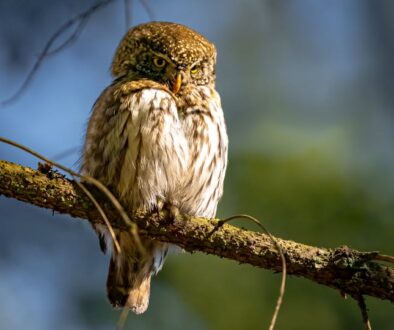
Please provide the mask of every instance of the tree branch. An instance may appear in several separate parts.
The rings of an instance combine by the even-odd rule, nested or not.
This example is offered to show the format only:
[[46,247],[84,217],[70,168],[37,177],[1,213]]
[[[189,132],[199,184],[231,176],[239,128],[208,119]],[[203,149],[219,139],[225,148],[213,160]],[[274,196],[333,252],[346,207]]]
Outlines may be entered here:
[[[149,214],[135,213],[131,218],[137,223],[141,235],[146,235],[158,240],[175,244],[190,252],[199,251],[211,254],[279,272],[282,268],[280,256],[272,241],[267,235],[240,229],[230,225],[218,225],[218,221],[181,215],[173,219],[165,210],[159,213]],[[328,249],[315,247],[277,238],[277,242],[281,245],[286,258],[288,274],[303,277],[323,285],[338,289],[342,293],[357,297],[367,295],[394,302],[394,269],[374,261],[379,252],[360,252],[344,246],[336,249]],[[92,203],[80,189],[75,182],[52,170],[38,171],[5,161],[0,161],[0,194],[32,204],[93,222],[102,222],[101,218],[97,210]],[[92,192],[101,205],[111,222],[114,228],[128,230],[127,226],[120,220],[120,216],[103,195],[92,188]]]

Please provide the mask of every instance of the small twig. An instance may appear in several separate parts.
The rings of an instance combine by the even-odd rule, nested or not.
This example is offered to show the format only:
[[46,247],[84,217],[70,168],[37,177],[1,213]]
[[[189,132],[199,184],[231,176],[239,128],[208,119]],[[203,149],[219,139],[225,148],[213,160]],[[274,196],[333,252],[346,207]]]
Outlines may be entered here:
[[125,22],[125,26],[126,32],[127,32],[131,25],[132,19],[132,9],[133,1],[131,0],[124,0],[124,4]]
[[[82,175],[66,167],[47,158],[25,146],[11,140],[1,137],[0,138],[0,142],[2,142],[13,146],[25,151],[42,160],[68,173],[73,176],[77,177],[93,185],[106,195],[106,196],[111,202],[115,208],[119,213],[124,221],[125,224],[129,227],[135,241],[138,247],[142,254],[146,254],[145,249],[142,244],[138,232],[138,228],[136,224],[130,220],[126,212],[115,196],[104,186],[101,182],[94,178],[86,175]],[[115,242],[116,238],[114,235],[113,239]]]
[[[75,180],[77,184],[84,192],[93,203],[98,210],[107,226],[113,240],[116,249],[119,253],[121,252],[120,245],[116,238],[114,231],[109,221],[104,212],[96,200],[88,190],[79,181]],[[79,174],[63,166],[59,165],[28,148],[13,141],[0,137],[0,141],[16,147],[25,151],[43,160],[50,165],[55,166],[63,170],[72,175],[73,179],[76,179],[76,177],[81,177]]]
[[[41,52],[39,54],[31,69],[18,89],[10,96],[0,102],[0,107],[4,107],[10,104],[19,98],[25,91],[30,84],[36,73],[41,66],[46,57],[56,54],[73,44],[78,38],[86,25],[88,20],[94,12],[117,0],[101,0],[83,12],[73,17],[61,25],[52,35],[48,40]],[[131,24],[132,18],[132,0],[124,0],[125,10],[126,32]],[[60,36],[61,36],[68,30],[77,24],[77,26],[73,33],[57,47],[53,49],[51,49]],[[147,13],[150,20],[154,20],[154,14],[147,0],[140,0],[141,4]]]
[[282,248],[275,238],[271,234],[259,220],[249,215],[242,214],[238,215],[234,215],[219,221],[218,227],[225,223],[237,218],[242,219],[247,219],[257,224],[269,237],[275,246],[280,256],[282,263],[282,272],[281,283],[279,293],[276,304],[274,312],[270,323],[269,330],[273,330],[275,326],[276,322],[283,299],[285,293],[286,279],[286,260]]
[[79,151],[82,148],[79,146],[75,146],[70,148],[69,148],[58,153],[52,156],[51,159],[55,161],[58,161],[67,157]]
[[386,261],[387,262],[394,263],[394,258],[393,256],[378,254],[378,255],[374,257],[374,260]]
[[[103,219],[113,240],[114,244],[115,247],[118,253],[121,253],[121,248],[114,231],[105,213],[97,201],[87,188],[80,182],[76,180],[75,181],[79,187],[80,187],[93,203],[99,212]],[[72,178],[75,179],[75,177]]]
[[75,30],[64,42],[54,49],[47,52],[46,56],[51,56],[56,54],[61,51],[70,46],[77,40],[81,33],[83,29],[86,25],[88,20],[88,17],[83,17],[85,18],[81,18],[81,19],[77,26]]
[[[32,80],[36,73],[40,67],[45,57],[52,55],[63,49],[68,46],[77,39],[81,32],[89,17],[98,10],[116,0],[103,0],[98,2],[85,11],[73,17],[64,23],[54,32],[45,45],[43,49],[39,55],[32,68],[27,75],[25,79],[21,85],[16,92],[6,99],[0,102],[0,106],[5,106],[11,103],[17,99],[26,89]],[[53,45],[58,39],[62,35],[73,26],[79,22],[79,24],[73,34],[60,45],[56,49],[52,50],[51,49]]]
[[139,0],[141,4],[144,8],[148,16],[151,21],[154,21],[155,19],[152,8],[150,6],[147,0]]
[[122,330],[124,327],[128,317],[129,313],[129,309],[126,307],[125,306],[122,310],[122,311],[117,322],[116,330]]
[[357,296],[353,296],[353,297],[357,302],[361,312],[364,325],[366,330],[372,330],[372,329],[368,315],[367,306],[366,308],[365,298],[361,295]]

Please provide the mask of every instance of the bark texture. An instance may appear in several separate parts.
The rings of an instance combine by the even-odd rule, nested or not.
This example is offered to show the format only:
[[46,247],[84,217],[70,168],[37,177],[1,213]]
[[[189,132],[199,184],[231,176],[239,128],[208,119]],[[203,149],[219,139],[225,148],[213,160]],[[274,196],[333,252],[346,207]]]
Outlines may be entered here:
[[[174,218],[170,213],[164,210],[159,213],[149,214],[135,213],[131,215],[132,220],[137,224],[141,235],[146,235],[158,240],[175,244],[190,252],[199,251],[238,261],[277,272],[281,272],[281,261],[280,256],[273,243],[267,235],[238,228],[227,224],[221,225],[218,220],[191,217],[186,215],[178,215]],[[378,252],[360,252],[344,246],[334,249],[319,248],[277,238],[286,258],[288,274],[303,277],[320,284],[335,288],[346,294],[356,297],[367,295],[394,302],[394,268],[373,261]],[[35,170],[5,161],[0,161],[0,194],[15,199],[93,222],[103,223],[99,213],[89,199],[73,181],[56,172],[44,167],[39,170]],[[101,205],[114,227],[128,231],[127,226],[121,222],[121,218],[105,197],[94,189],[90,189]]]

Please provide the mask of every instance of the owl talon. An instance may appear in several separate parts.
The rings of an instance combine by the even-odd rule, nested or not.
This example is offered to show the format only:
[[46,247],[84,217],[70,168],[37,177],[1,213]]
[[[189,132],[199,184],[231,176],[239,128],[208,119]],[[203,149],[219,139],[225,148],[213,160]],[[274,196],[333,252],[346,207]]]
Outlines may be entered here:
[[157,204],[152,213],[156,213],[159,218],[164,214],[165,218],[169,219],[174,220],[179,216],[180,212],[178,208],[174,205],[168,202],[166,202],[161,199],[157,201]]
[[168,218],[172,220],[173,222],[180,214],[179,208],[172,204],[168,203],[164,203],[162,210],[166,211],[167,215],[168,213]]

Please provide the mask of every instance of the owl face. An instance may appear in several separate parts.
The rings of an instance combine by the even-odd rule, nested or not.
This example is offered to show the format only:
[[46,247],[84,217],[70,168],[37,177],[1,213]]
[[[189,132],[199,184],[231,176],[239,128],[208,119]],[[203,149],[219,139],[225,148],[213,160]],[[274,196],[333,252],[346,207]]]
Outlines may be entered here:
[[114,76],[118,78],[123,77],[127,79],[149,79],[167,85],[169,89],[175,93],[191,85],[203,85],[214,84],[215,78],[216,51],[214,45],[198,33],[184,26],[175,23],[159,22],[153,22],[140,25],[128,31],[128,32],[121,42],[115,54],[112,66],[112,72]]

